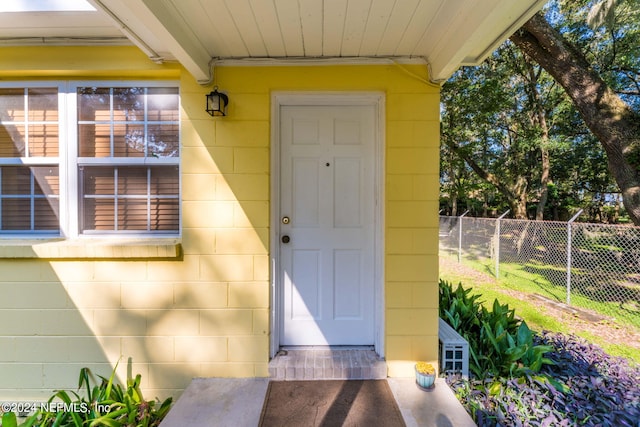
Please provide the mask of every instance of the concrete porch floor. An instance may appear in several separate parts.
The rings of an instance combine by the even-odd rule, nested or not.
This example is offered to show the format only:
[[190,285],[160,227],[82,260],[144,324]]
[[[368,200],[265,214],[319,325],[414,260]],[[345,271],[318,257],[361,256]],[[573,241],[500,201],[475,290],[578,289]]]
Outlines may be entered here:
[[[270,378],[246,378],[242,379],[216,378],[196,378],[190,384],[163,421],[161,427],[209,426],[222,427],[254,427],[258,425]],[[387,380],[397,402],[407,427],[476,427],[474,423],[443,379],[436,380],[436,387],[429,391],[424,391],[419,388],[413,378],[388,378]]]
[[[280,361],[276,356],[270,365],[271,378],[195,378],[177,401],[160,427],[208,426],[225,427],[254,427],[258,425],[268,385],[270,380],[325,379],[381,379],[381,365],[386,371],[386,365],[383,360],[366,352],[372,350],[345,349],[338,353],[334,348],[328,357],[325,349],[303,349],[280,353]],[[407,426],[412,427],[424,426],[431,427],[473,427],[475,424],[443,379],[437,379],[435,388],[426,392],[418,387],[414,378],[386,378]]]

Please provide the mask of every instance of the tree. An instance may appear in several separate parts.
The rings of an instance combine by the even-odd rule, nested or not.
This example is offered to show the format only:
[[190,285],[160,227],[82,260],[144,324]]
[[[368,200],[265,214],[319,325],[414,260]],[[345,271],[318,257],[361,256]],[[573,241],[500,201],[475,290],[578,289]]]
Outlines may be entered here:
[[[529,201],[538,200],[536,216],[541,219],[545,209],[548,187],[551,182],[550,139],[549,130],[554,121],[552,114],[566,99],[557,85],[539,66],[526,58],[511,43],[505,43],[480,66],[460,70],[444,86],[442,92],[442,139],[441,172],[447,171],[442,187],[443,191],[451,192],[454,173],[449,171],[452,165],[457,165],[457,176],[463,176],[461,165],[453,162],[451,154],[465,161],[467,168],[486,183],[465,190],[468,198],[473,190],[476,199],[481,199],[484,205],[483,211],[487,210],[489,200],[494,200],[494,208],[506,209],[496,204],[503,200],[516,218],[527,218]],[[492,188],[498,191],[501,198],[491,197]]]
[[[538,13],[509,39],[527,55],[543,67],[564,89],[581,115],[586,125],[602,144],[607,156],[608,168],[621,191],[624,205],[634,225],[640,226],[640,114],[616,92],[600,73],[587,59],[584,52],[550,24],[542,13]],[[640,93],[637,70],[622,66],[616,73],[620,79],[627,78],[632,86],[636,84],[636,90]],[[610,64],[616,64],[615,57],[609,59]],[[615,46],[616,34],[611,35]],[[611,18],[611,13],[600,14]],[[626,95],[635,95],[633,89]],[[630,59],[626,57],[622,63]]]

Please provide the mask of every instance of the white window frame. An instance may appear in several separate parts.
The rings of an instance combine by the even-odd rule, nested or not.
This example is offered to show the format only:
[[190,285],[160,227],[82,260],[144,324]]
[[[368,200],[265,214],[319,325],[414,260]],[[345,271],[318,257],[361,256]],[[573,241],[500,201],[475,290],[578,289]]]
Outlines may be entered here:
[[[118,238],[142,238],[146,239],[165,238],[180,238],[182,233],[182,214],[181,137],[182,133],[180,116],[178,117],[178,147],[179,153],[177,158],[120,158],[114,162],[112,158],[83,158],[83,164],[93,166],[126,166],[130,165],[149,166],[162,166],[175,165],[178,169],[178,207],[179,217],[178,230],[174,232],[140,232],[136,231],[116,232],[83,233],[79,228],[80,222],[80,202],[78,140],[78,116],[77,89],[81,87],[99,87],[112,88],[135,87],[174,87],[179,89],[179,82],[173,80],[135,81],[93,80],[51,81],[22,81],[0,82],[0,88],[58,88],[58,123],[59,137],[58,158],[16,158],[3,163],[3,165],[15,164],[20,165],[57,164],[59,168],[59,232],[28,232],[4,233],[0,230],[0,238],[18,238],[22,239],[45,238],[57,238],[76,239],[113,237]],[[181,105],[179,91],[178,96],[178,107],[180,115]]]
[[[63,236],[62,224],[67,220],[68,213],[64,207],[66,197],[65,193],[66,189],[62,182],[67,173],[66,166],[64,160],[66,148],[62,141],[66,141],[66,130],[64,120],[65,110],[64,106],[65,100],[65,86],[64,82],[58,81],[12,81],[10,82],[0,82],[0,89],[20,89],[43,88],[56,88],[58,92],[58,157],[23,157],[9,158],[2,162],[2,166],[7,166],[11,165],[28,167],[33,166],[55,164],[58,166],[59,176],[59,193],[58,197],[59,211],[59,231],[31,231],[19,231],[11,232],[0,230],[2,238],[37,238],[58,237]],[[25,110],[25,122],[28,127],[29,121],[28,116],[29,112]]]

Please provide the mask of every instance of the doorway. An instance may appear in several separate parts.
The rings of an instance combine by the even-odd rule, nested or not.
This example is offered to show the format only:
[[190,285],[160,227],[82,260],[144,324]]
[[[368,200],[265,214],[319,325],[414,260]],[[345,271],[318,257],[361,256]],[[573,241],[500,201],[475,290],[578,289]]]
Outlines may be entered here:
[[280,346],[374,346],[380,355],[382,346],[382,206],[382,154],[381,131],[382,95],[328,95],[276,95],[274,100],[272,174],[272,239],[274,294],[272,356]]

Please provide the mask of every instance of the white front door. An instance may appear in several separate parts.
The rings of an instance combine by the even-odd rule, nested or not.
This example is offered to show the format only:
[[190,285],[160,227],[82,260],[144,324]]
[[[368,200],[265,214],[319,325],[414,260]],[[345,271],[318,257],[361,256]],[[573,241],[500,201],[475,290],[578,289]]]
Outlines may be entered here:
[[283,287],[283,317],[280,345],[374,345],[375,261],[375,214],[376,210],[375,135],[376,108],[371,105],[341,106],[282,106],[280,110],[280,202],[279,213],[280,282]]

